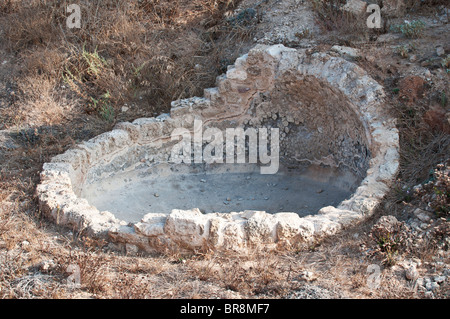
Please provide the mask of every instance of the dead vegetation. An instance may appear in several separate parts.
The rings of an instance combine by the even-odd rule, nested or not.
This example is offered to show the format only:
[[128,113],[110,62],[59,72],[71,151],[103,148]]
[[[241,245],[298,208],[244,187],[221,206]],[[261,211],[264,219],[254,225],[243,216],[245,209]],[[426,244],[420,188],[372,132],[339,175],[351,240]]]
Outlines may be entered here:
[[[401,137],[401,163],[399,179],[382,207],[363,225],[356,225],[332,238],[286,251],[258,251],[246,256],[215,253],[181,256],[175,252],[165,255],[140,257],[110,252],[107,243],[93,241],[72,230],[62,229],[42,217],[33,194],[42,164],[74,144],[108,130],[117,122],[168,112],[171,100],[203,94],[203,88],[214,86],[215,78],[232,63],[252,37],[254,25],[224,18],[241,2],[232,0],[207,0],[77,1],[83,9],[83,28],[70,30],[65,27],[67,1],[8,0],[0,2],[0,45],[15,66],[0,76],[7,86],[0,96],[0,129],[12,129],[17,147],[0,156],[0,298],[261,298],[265,297],[284,298],[311,295],[311,286],[320,287],[320,297],[385,298],[416,298],[416,290],[395,267],[395,258],[382,263],[389,253],[422,258],[426,262],[431,262],[436,251],[444,249],[449,230],[445,223],[439,224],[430,239],[412,251],[400,249],[385,236],[373,241],[370,236],[374,224],[384,215],[395,215],[400,219],[416,208],[431,204],[434,210],[448,219],[448,175],[432,175],[435,169],[449,157],[448,123],[441,116],[448,108],[449,88],[420,85],[420,80],[402,80],[403,75],[384,59],[394,54],[380,55],[381,64],[359,61],[385,86],[397,118]],[[341,44],[372,36],[350,17],[333,9],[343,1],[333,0],[322,6],[316,1],[317,22],[323,30],[332,32],[328,41]],[[382,265],[382,284],[379,289],[370,289],[367,284],[370,274],[366,270],[373,264]],[[420,196],[413,196],[412,187],[434,177],[442,182],[424,187]],[[80,270],[80,286],[71,285],[75,268]],[[448,285],[442,289],[438,297],[448,298]],[[377,246],[382,254],[373,254]]]
[[316,22],[323,32],[327,34],[327,42],[334,44],[346,44],[354,42],[367,41],[376,34],[380,34],[386,32],[386,27],[384,24],[381,29],[371,29],[367,28],[366,21],[367,17],[364,15],[358,15],[339,9],[346,4],[347,0],[311,0],[313,9],[316,14]]
[[[68,1],[31,1],[24,5],[21,1],[10,1],[2,4],[0,22],[3,32],[3,45],[18,58],[22,66],[20,72],[26,74],[18,82],[16,95],[20,95],[20,101],[14,101],[15,111],[10,113],[2,110],[2,118],[7,127],[27,122],[39,125],[43,123],[54,124],[66,119],[71,119],[93,113],[110,122],[115,122],[124,103],[135,105],[129,116],[143,116],[168,111],[171,101],[178,99],[202,94],[202,89],[213,85],[216,77],[223,71],[227,61],[232,61],[239,53],[239,40],[246,36],[247,28],[234,27],[222,19],[224,13],[235,8],[238,2],[230,0],[216,1],[149,1],[124,2],[110,1],[79,1],[82,11],[82,27],[70,29],[66,27]],[[33,103],[39,114],[29,114],[28,103]]]

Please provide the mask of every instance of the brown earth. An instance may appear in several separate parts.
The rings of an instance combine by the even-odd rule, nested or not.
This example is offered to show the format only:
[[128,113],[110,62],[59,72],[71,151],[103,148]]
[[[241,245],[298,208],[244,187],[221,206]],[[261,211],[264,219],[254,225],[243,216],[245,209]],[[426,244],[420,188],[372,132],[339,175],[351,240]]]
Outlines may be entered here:
[[[414,5],[406,11],[407,15],[386,20],[382,30],[368,30],[360,20],[331,10],[327,3],[340,4],[344,1],[209,1],[103,1],[79,1],[83,14],[83,27],[78,30],[68,30],[65,26],[67,1],[23,1],[10,0],[0,3],[0,298],[307,298],[449,298],[449,279],[440,282],[435,290],[421,289],[417,282],[406,279],[405,272],[414,262],[420,278],[434,280],[435,276],[449,276],[448,234],[448,172],[440,175],[434,171],[440,162],[449,165],[449,106],[448,63],[449,43],[448,4],[437,2],[430,5]],[[397,117],[401,140],[401,165],[397,182],[375,214],[364,223],[349,228],[335,236],[316,243],[278,251],[258,251],[246,256],[211,253],[183,256],[172,250],[165,255],[137,256],[111,251],[107,243],[94,241],[77,232],[59,227],[41,216],[34,194],[43,163],[77,143],[109,130],[118,122],[152,116],[169,111],[171,100],[203,94],[203,88],[214,86],[216,76],[226,71],[226,66],[256,43],[268,43],[282,39],[285,45],[316,51],[326,51],[336,44],[359,48],[360,56],[351,59],[369,72],[386,90],[389,100],[386,106]],[[409,227],[403,247],[382,245],[372,237],[372,227],[383,215],[392,215]],[[390,26],[403,23],[405,19],[426,21],[417,38],[409,38],[399,32],[391,32]],[[279,22],[287,15],[277,10],[303,13],[306,17],[299,33],[293,37],[282,36],[285,30],[299,25],[299,15],[288,14],[296,19],[292,24]],[[371,264],[381,267],[381,285],[375,289],[369,284]],[[80,269],[81,287],[70,285],[74,269]],[[418,207],[428,215],[427,223],[420,221],[414,233]],[[436,46],[442,46],[446,54],[437,55]],[[233,14],[234,9],[249,13],[245,15]],[[247,10],[254,7],[257,15]]]

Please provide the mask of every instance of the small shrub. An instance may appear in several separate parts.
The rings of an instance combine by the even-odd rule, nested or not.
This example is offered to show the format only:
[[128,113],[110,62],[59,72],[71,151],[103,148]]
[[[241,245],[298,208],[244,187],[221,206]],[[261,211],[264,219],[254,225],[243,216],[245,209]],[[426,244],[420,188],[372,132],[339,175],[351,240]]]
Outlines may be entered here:
[[83,46],[82,52],[82,56],[87,65],[87,74],[91,75],[92,76],[98,76],[104,66],[108,65],[107,64],[106,60],[98,54],[97,48],[96,47],[93,53],[86,51],[85,47]]
[[228,21],[232,26],[244,26],[252,24],[252,22],[254,22],[257,17],[257,12],[256,10],[252,8],[248,8],[241,11],[234,17],[229,18]]
[[295,36],[300,39],[309,38],[311,37],[311,32],[309,28],[303,28],[301,31],[296,33]]
[[401,45],[403,46],[398,46],[395,50],[397,54],[403,58],[407,58],[408,57],[409,49],[407,45]]
[[421,36],[425,27],[425,23],[420,20],[415,20],[411,22],[407,21],[406,22],[402,24],[392,26],[391,29],[393,31],[402,33],[405,37],[410,38],[417,38]]
[[447,55],[444,59],[443,57],[441,63],[442,67],[446,69],[447,73],[449,73],[450,67],[450,55]]
[[400,56],[403,58],[408,58],[409,54],[410,53],[414,52],[415,48],[416,47],[412,44],[405,44],[407,45],[403,45],[396,47],[395,52]]
[[376,252],[380,253],[383,257],[383,263],[390,267],[396,263],[396,256],[402,251],[405,246],[408,229],[404,222],[399,222],[394,216],[383,216],[373,227],[371,231],[370,236],[376,245]]
[[98,113],[104,120],[108,122],[112,122],[115,114],[113,106],[111,105],[110,98],[111,96],[109,92],[108,92],[104,94],[98,99],[91,97],[91,102],[89,105],[89,109]]
[[438,249],[442,249],[446,251],[448,251],[450,247],[450,222],[445,220],[446,219],[442,219],[440,224],[433,228],[433,229],[430,234],[430,238],[429,240],[432,248]]
[[393,186],[393,191],[394,197],[396,202],[400,203],[401,202],[410,202],[413,198],[413,194],[410,187],[409,187],[401,182],[401,180],[396,180]]
[[449,217],[450,213],[450,167],[447,165],[439,164],[433,172],[431,179],[426,183],[421,188],[418,194],[423,202],[433,209],[437,216]]

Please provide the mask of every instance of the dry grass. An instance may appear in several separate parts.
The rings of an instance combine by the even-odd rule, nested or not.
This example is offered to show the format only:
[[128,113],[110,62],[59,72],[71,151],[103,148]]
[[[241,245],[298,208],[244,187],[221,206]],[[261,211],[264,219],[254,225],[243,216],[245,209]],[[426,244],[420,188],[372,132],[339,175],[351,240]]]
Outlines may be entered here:
[[[230,0],[214,1],[210,0],[184,1],[133,1],[121,2],[111,1],[78,1],[82,11],[82,28],[69,30],[65,25],[66,17],[65,9],[70,1],[29,1],[25,4],[20,1],[9,1],[0,7],[0,24],[4,30],[3,43],[11,52],[18,55],[22,65],[21,71],[27,75],[19,84],[18,90],[23,106],[32,101],[42,114],[48,104],[48,113],[54,113],[54,106],[68,104],[61,113],[75,117],[86,112],[101,114],[100,110],[88,106],[106,94],[110,97],[108,103],[115,116],[124,102],[137,104],[136,112],[143,116],[167,111],[172,100],[202,94],[202,89],[213,85],[216,77],[224,68],[220,61],[225,60],[224,47],[239,48],[229,43],[236,37],[244,37],[244,32],[228,25],[222,18],[225,11],[233,9],[239,2]],[[48,119],[45,115],[40,118],[31,114],[24,116],[4,112],[5,121],[17,125],[27,122],[42,124],[45,120],[54,124],[62,120],[59,115],[54,119]],[[72,101],[61,101],[54,98],[61,94],[72,97]],[[217,31],[212,35],[212,27]]]
[[365,15],[355,16],[354,14],[338,9],[346,4],[347,0],[310,0],[314,11],[316,15],[316,22],[323,32],[327,34],[328,41],[332,43],[342,43],[347,45],[352,42],[367,41],[371,35],[384,32],[384,26],[381,30],[367,28],[366,21],[367,17]]
[[[401,168],[399,177],[410,186],[422,182],[430,177],[430,172],[439,164],[447,160],[450,148],[450,141],[448,137],[448,132],[441,128],[435,129],[428,123],[425,120],[426,113],[435,105],[444,110],[447,106],[447,101],[441,102],[440,96],[449,94],[448,90],[443,92],[439,89],[427,88],[422,94],[425,98],[421,98],[413,103],[406,102],[402,99],[396,99],[394,108],[400,132],[401,154]],[[445,121],[445,117],[440,117],[439,121]],[[409,93],[410,97],[414,93]]]
[[[238,55],[253,34],[252,26],[230,25],[224,18],[224,13],[236,7],[240,1],[224,0],[209,0],[77,1],[83,9],[82,29],[69,31],[65,26],[65,8],[70,1],[7,0],[0,3],[0,49],[5,49],[17,67],[12,73],[0,74],[0,81],[11,77],[11,93],[5,98],[7,106],[0,108],[0,129],[12,129],[18,148],[1,155],[0,172],[0,298],[262,298],[267,297],[284,298],[311,285],[322,287],[334,297],[373,298],[406,298],[417,297],[410,285],[395,268],[382,268],[382,286],[377,290],[369,289],[367,267],[372,264],[381,265],[381,260],[366,254],[370,229],[382,214],[400,215],[410,205],[404,201],[404,194],[393,190],[377,213],[363,225],[355,225],[342,233],[312,245],[301,246],[289,251],[274,251],[256,250],[248,255],[213,253],[191,256],[180,256],[175,252],[165,255],[136,257],[111,252],[106,243],[92,241],[73,230],[60,228],[42,218],[34,193],[42,164],[80,141],[85,140],[110,129],[115,122],[167,112],[172,100],[202,94],[203,88],[213,86],[215,79]],[[398,190],[426,179],[430,169],[448,156],[449,137],[440,130],[432,130],[423,119],[430,106],[439,100],[433,88],[426,88],[424,98],[409,106],[394,95],[390,96],[401,134],[402,159]],[[366,37],[365,32],[360,33],[349,17],[338,13],[326,6],[317,8],[322,28],[340,34],[339,39]],[[73,288],[69,283],[72,265],[80,268],[81,286]],[[424,247],[421,258],[431,261],[433,250]],[[119,112],[125,103],[132,108],[126,113]],[[382,76],[392,77],[382,70]],[[304,272],[313,272],[312,278]]]

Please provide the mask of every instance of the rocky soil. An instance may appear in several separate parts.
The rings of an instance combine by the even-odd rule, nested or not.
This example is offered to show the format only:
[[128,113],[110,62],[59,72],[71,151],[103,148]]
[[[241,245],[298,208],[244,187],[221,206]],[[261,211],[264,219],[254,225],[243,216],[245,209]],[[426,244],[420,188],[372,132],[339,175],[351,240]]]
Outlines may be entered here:
[[[447,1],[432,1],[428,4],[410,0],[386,0],[374,1],[382,6],[383,26],[382,30],[368,30],[364,27],[367,14],[356,8],[365,7],[361,1],[351,1],[352,14],[344,19],[318,1],[297,0],[265,1],[243,0],[238,7],[226,12],[223,17],[252,35],[240,42],[236,55],[241,54],[258,43],[271,44],[280,42],[287,46],[340,56],[359,65],[384,87],[389,99],[386,108],[397,118],[402,151],[399,178],[374,214],[366,222],[349,227],[338,234],[315,243],[280,251],[258,251],[244,256],[211,253],[185,256],[173,251],[153,256],[134,255],[133,251],[119,253],[111,251],[107,243],[97,243],[85,238],[83,234],[48,222],[40,213],[34,194],[42,166],[51,156],[61,153],[76,143],[110,130],[112,125],[93,115],[77,111],[77,103],[70,102],[76,93],[60,86],[56,91],[41,87],[35,100],[43,99],[50,107],[43,111],[29,103],[21,89],[28,73],[21,72],[25,54],[33,53],[33,45],[24,51],[11,49],[11,41],[1,29],[0,59],[0,298],[247,298],[449,298],[450,266],[449,249],[449,156],[450,152],[449,71],[450,67],[449,8]],[[162,111],[159,106],[145,113],[142,106],[153,102],[138,97],[135,101],[119,105],[116,116],[119,121]],[[82,285],[74,287],[70,285],[73,265],[81,271]],[[220,41],[221,32],[203,23],[204,28]],[[8,19],[8,8],[0,6],[1,19]],[[346,3],[337,0],[329,2],[340,7]],[[54,100],[68,102],[64,106],[52,104]],[[44,86],[47,81],[32,82]],[[201,58],[196,68],[202,68]]]

